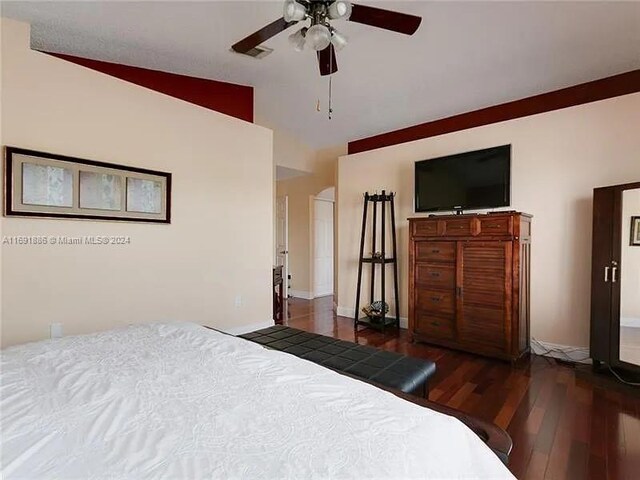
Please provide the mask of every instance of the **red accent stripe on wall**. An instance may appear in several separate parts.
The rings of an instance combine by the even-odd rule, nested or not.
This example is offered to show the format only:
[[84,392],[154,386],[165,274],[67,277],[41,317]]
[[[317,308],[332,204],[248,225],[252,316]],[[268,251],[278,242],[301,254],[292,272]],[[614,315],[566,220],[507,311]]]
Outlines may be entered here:
[[51,52],[43,52],[61,59],[107,74],[132,83],[222,113],[253,123],[253,87],[182,75],[142,68],[89,59]]
[[547,112],[628,94],[640,92],[640,69],[629,72],[543,94],[445,118],[350,142],[348,146],[348,154],[353,154],[440,135]]

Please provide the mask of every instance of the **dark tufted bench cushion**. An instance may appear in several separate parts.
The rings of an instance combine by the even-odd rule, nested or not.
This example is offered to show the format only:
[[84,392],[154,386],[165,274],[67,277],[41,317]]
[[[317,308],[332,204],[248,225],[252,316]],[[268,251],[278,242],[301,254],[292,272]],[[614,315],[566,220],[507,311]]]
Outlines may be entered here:
[[358,344],[300,330],[284,326],[275,326],[238,336],[260,344],[266,347],[292,354],[335,370],[378,383],[382,385],[400,390],[406,393],[418,394],[428,397],[428,380],[436,371],[436,364],[430,360],[419,359]]

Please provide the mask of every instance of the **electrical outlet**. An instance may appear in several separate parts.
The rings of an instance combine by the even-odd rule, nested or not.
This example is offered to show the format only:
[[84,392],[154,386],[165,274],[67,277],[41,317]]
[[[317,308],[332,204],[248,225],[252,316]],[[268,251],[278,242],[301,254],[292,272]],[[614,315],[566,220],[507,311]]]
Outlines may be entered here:
[[238,293],[235,297],[235,306],[236,308],[240,308],[242,305],[242,296],[239,294]]
[[60,323],[53,323],[51,324],[50,325],[50,338],[55,339],[53,338],[58,338],[63,337],[63,325]]

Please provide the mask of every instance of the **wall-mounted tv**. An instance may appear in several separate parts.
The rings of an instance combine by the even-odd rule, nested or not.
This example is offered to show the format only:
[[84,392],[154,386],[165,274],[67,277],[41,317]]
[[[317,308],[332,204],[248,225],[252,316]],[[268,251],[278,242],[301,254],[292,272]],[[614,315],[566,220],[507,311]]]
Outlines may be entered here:
[[415,162],[415,212],[447,211],[496,208],[510,206],[510,180],[511,144],[497,147]]

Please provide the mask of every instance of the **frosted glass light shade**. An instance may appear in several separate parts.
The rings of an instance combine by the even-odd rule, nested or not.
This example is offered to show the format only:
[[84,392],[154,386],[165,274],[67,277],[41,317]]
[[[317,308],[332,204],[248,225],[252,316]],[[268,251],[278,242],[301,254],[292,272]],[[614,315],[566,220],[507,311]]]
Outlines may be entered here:
[[313,49],[317,51],[321,51],[328,47],[331,41],[331,34],[328,28],[324,25],[316,24],[309,28],[306,34],[306,41],[309,46]]
[[306,42],[305,38],[306,28],[303,28],[298,31],[292,34],[288,37],[289,43],[293,46],[294,50],[299,52],[303,51]]
[[341,50],[347,45],[348,41],[347,37],[341,33],[336,30],[333,30],[332,35],[331,42],[334,46],[335,51],[339,51]]
[[302,5],[298,3],[294,0],[286,0],[284,6],[283,16],[285,21],[290,22],[295,21],[299,21],[304,19],[306,15],[306,8]]
[[347,19],[350,17],[352,9],[350,2],[343,0],[337,0],[330,5],[328,9],[328,14],[331,19]]

